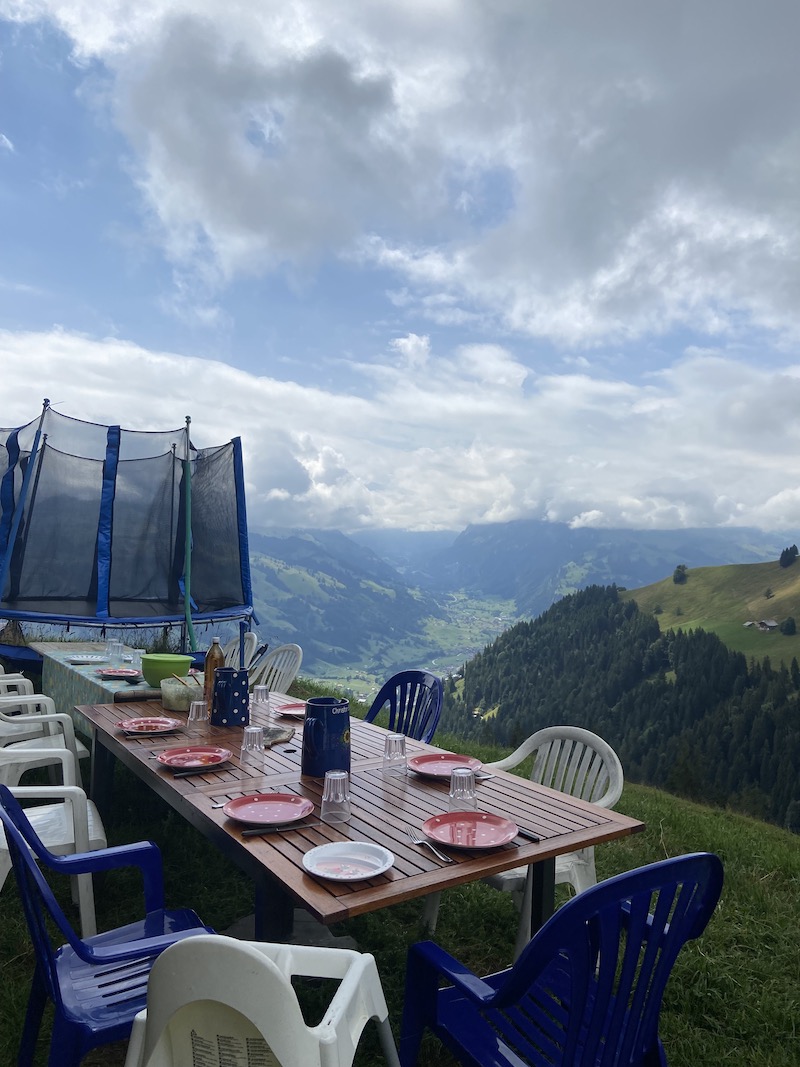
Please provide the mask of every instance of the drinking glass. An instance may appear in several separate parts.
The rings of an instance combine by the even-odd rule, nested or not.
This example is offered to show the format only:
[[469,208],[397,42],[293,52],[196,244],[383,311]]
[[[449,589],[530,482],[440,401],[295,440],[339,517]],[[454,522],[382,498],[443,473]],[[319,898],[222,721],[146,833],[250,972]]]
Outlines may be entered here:
[[467,767],[457,767],[452,770],[449,797],[449,811],[471,811],[477,809],[477,797],[474,771]]
[[145,649],[141,648],[133,648],[131,652],[130,664],[132,668],[141,671],[142,661],[142,657],[145,653]]
[[263,764],[264,748],[264,742],[263,727],[252,725],[244,726],[243,742],[241,748],[241,758],[243,762],[248,759],[252,762],[258,762]]
[[382,771],[384,777],[391,777],[406,776],[406,740],[405,735],[398,733],[390,733],[385,737]]
[[264,713],[269,713],[269,690],[267,686],[261,685],[256,685],[253,690],[253,703],[261,706]]
[[331,824],[349,823],[351,816],[351,808],[349,786],[349,773],[344,770],[331,770],[325,774],[323,794],[321,808],[321,821]]
[[190,735],[198,736],[203,734],[207,731],[208,721],[207,705],[205,700],[199,700],[190,702],[187,724],[187,730]]
[[108,640],[106,644],[106,655],[111,666],[121,666],[124,647],[124,643],[119,640]]

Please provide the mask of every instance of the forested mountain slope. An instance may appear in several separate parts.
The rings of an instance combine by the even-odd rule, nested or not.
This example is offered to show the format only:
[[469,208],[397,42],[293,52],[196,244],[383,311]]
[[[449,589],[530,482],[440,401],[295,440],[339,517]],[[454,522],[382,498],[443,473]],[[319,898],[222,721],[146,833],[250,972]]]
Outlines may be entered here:
[[749,663],[741,653],[729,651],[716,636],[700,630],[660,632],[656,618],[640,611],[634,601],[623,602],[615,587],[592,586],[558,602],[535,620],[514,625],[465,666],[463,686],[451,681],[447,688],[441,728],[472,739],[514,746],[540,727],[562,723],[584,726],[606,738],[618,752],[628,778],[714,805],[727,806],[787,826],[800,820],[800,787],[796,781],[800,758],[800,718],[798,708],[800,669],[793,658],[790,668],[773,669],[768,659]]

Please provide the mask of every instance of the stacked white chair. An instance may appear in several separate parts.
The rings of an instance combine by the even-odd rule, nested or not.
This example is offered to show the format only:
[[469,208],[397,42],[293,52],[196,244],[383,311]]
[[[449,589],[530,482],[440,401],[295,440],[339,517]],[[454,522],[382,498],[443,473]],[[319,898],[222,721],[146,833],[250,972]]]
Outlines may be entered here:
[[8,749],[23,756],[27,751],[35,749],[37,753],[38,766],[46,766],[60,762],[57,754],[66,747],[72,747],[78,759],[85,759],[90,755],[89,750],[74,734],[74,727],[70,716],[56,713],[54,700],[42,694],[24,694],[0,696],[0,749]]
[[[77,758],[74,746],[74,736],[70,734],[61,750],[28,748],[23,752],[15,751],[16,746],[0,748],[0,782],[10,788],[14,796],[21,801],[50,801],[27,809],[26,814],[35,831],[47,849],[58,856],[104,848],[108,842],[99,812],[77,783]],[[97,933],[92,880],[90,873],[75,876],[73,895],[79,909],[83,938]],[[63,784],[55,786],[20,786],[19,782],[25,771],[42,765],[44,760],[61,764]],[[4,884],[12,866],[4,835],[0,828],[0,890]],[[60,716],[68,722],[72,726],[68,716]]]
[[[225,658],[225,666],[238,669],[240,665],[240,638],[237,636],[222,647]],[[246,631],[244,635],[244,667],[249,668],[258,646],[258,638],[255,631]]]
[[265,652],[249,670],[249,684],[251,688],[257,685],[266,686],[271,692],[288,693],[289,688],[297,676],[302,660],[302,650],[299,645],[289,643]]

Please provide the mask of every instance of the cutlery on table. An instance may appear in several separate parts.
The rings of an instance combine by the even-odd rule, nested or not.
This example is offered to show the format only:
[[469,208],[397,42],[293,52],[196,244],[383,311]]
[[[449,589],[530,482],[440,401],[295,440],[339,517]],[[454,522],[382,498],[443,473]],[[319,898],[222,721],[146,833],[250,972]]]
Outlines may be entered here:
[[420,833],[409,826],[406,828],[408,836],[411,842],[416,845],[426,845],[440,861],[447,864],[454,863],[453,859],[442,852],[429,840]]
[[526,829],[521,827],[518,827],[517,835],[526,838],[534,842],[541,842],[541,837]]
[[242,831],[242,837],[258,836],[269,833],[276,832],[283,832],[303,829],[322,825],[321,820],[309,823],[305,822],[296,822],[289,824],[275,825],[271,825],[260,827],[249,828]]

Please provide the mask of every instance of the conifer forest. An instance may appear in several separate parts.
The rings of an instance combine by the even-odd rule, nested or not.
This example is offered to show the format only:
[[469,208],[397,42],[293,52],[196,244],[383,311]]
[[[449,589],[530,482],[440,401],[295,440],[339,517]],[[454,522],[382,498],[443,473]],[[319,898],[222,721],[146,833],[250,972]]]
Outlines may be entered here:
[[743,654],[731,651],[713,634],[700,630],[660,632],[656,618],[642,613],[633,601],[622,602],[615,587],[592,586],[559,601],[537,619],[515,624],[464,666],[463,684],[452,677],[447,684],[441,728],[471,739],[515,747],[536,730],[549,725],[568,724],[584,727],[604,737],[618,752],[627,778],[711,805],[729,808],[800,832],[800,716],[798,712],[800,669],[796,660],[773,667],[768,659],[747,661]]

